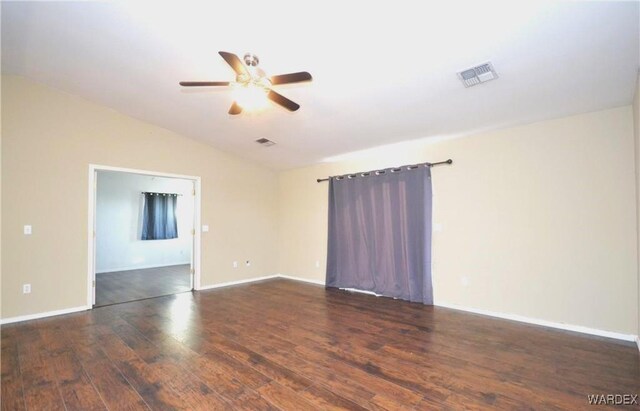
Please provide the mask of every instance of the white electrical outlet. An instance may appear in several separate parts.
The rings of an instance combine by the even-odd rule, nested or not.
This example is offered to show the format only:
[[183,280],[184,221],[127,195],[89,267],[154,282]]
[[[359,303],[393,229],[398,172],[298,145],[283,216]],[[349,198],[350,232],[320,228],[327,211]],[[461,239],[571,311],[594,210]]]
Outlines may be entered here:
[[27,294],[31,293],[31,284],[24,284],[23,287],[23,294]]
[[209,232],[209,226],[207,225],[202,225],[202,232]]
[[233,261],[233,268],[238,268],[238,263],[237,261]]
[[251,264],[250,260],[246,260],[245,264],[247,267],[251,266]]
[[24,229],[24,235],[31,235],[32,233],[32,226],[30,225],[24,225],[23,231]]

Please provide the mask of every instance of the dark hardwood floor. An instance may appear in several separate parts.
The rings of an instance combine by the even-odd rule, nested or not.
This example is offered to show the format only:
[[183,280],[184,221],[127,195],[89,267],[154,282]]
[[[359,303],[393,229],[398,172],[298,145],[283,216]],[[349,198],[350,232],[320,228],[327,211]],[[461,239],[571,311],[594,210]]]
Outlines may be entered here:
[[91,311],[2,326],[2,410],[83,410],[186,409],[193,410],[238,409],[262,410],[351,409],[393,410],[400,409],[589,409],[587,394],[640,394],[639,354],[633,344],[553,330],[441,308],[334,290],[287,280],[270,281],[201,292],[187,293],[98,308]]
[[173,294],[191,290],[191,283],[190,264],[123,271],[96,274],[96,307],[101,306]]

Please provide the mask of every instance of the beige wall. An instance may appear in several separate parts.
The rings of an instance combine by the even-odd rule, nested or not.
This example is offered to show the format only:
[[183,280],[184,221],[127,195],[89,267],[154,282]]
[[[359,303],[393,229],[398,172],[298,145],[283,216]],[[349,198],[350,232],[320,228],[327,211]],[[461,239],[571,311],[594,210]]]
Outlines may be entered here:
[[[454,165],[433,168],[434,202],[434,222],[442,225],[443,231],[434,234],[433,247],[434,298],[437,302],[629,334],[638,334],[638,293],[633,129],[631,106],[619,108],[430,144],[414,143],[393,147],[363,159],[321,165],[284,172],[279,175],[280,204],[279,225],[279,267],[281,273],[323,281],[326,257],[327,217],[327,183],[315,183],[318,177],[425,161],[454,160]],[[468,277],[469,285],[463,287],[461,277]]]
[[[1,159],[2,147],[1,149],[2,143],[2,118],[1,114],[2,106],[2,101],[1,97],[2,93],[2,80],[0,75],[0,234],[1,232],[1,223],[2,219],[1,214],[1,208],[2,198],[1,194],[2,190],[1,191],[2,179],[2,163]],[[0,237],[0,320],[2,317],[2,292],[1,294],[2,286],[2,264],[1,257],[2,253],[1,240],[1,234]],[[0,54],[0,67],[1,65],[1,52]],[[1,18],[1,12],[0,14],[0,20]]]
[[[405,143],[359,158],[283,172],[279,175],[182,136],[136,120],[77,97],[53,90],[19,77],[2,77],[2,126],[2,318],[81,306],[86,303],[88,163],[202,176],[202,223],[211,225],[211,232],[202,234],[202,284],[206,285],[277,273],[323,280],[326,257],[327,183],[315,183],[317,177],[431,160],[454,159],[454,165],[434,168],[434,221],[444,229],[434,235],[434,281],[435,301],[630,334],[638,334],[640,316],[636,202],[634,170],[633,116],[640,118],[639,104],[432,144]],[[252,259],[252,267],[232,268],[231,261]],[[22,225],[33,224],[34,235],[23,236]],[[22,283],[32,283],[32,294],[21,294]],[[469,280],[469,286],[462,286],[462,276]]]
[[[637,220],[638,246],[638,263],[639,267],[638,276],[638,334],[640,334],[640,73],[637,79],[634,99],[632,109],[633,109],[634,131],[635,153],[636,192]],[[640,347],[640,339],[639,341],[639,349]]]
[[[202,177],[202,224],[210,224],[211,232],[202,234],[202,284],[207,285],[276,273],[276,246],[274,240],[277,229],[277,179],[274,172],[248,163],[211,147],[160,128],[136,120],[109,109],[35,83],[20,77],[2,76],[2,221],[2,318],[82,306],[86,304],[87,272],[88,167],[90,163],[198,176]],[[232,268],[232,260],[252,260],[251,267]],[[33,236],[22,235],[23,224],[33,224]],[[32,294],[22,294],[22,283],[32,283]]]

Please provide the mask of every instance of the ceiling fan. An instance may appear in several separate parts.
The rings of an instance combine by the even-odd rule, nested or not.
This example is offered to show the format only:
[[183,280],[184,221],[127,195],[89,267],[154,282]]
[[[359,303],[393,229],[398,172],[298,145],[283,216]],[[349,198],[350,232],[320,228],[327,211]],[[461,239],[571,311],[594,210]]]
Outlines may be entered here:
[[250,109],[259,108],[267,103],[267,99],[291,111],[297,111],[301,106],[273,90],[271,86],[302,82],[312,80],[312,76],[307,72],[298,72],[267,77],[264,71],[257,67],[260,61],[256,55],[248,53],[244,55],[244,64],[236,54],[220,51],[220,56],[229,64],[236,74],[235,82],[216,81],[212,82],[196,81],[180,82],[180,86],[189,87],[226,86],[233,86],[236,98],[228,113],[234,115],[240,114],[243,109]]

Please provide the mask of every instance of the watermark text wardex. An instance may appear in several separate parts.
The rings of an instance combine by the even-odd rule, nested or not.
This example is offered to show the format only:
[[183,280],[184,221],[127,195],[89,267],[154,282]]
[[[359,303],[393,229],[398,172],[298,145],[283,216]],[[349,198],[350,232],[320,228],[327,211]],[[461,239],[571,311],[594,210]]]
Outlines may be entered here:
[[588,401],[590,405],[638,405],[638,394],[591,394],[586,397],[588,397]]

